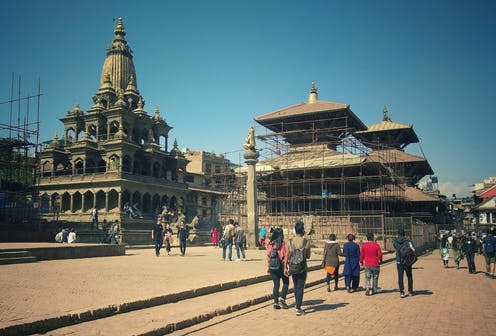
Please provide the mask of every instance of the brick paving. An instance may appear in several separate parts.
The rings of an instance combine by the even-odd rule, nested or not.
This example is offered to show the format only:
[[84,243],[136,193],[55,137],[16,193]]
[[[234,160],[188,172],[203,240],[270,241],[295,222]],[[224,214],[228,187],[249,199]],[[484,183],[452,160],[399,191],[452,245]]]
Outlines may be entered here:
[[[217,335],[229,330],[235,329],[235,335],[252,335],[258,332],[273,335],[360,335],[364,336],[381,335],[496,335],[496,280],[487,278],[483,273],[469,274],[465,266],[458,270],[454,268],[444,269],[437,252],[421,257],[414,270],[414,284],[415,296],[401,299],[397,287],[396,265],[392,263],[382,266],[379,282],[381,293],[368,297],[362,291],[350,294],[343,290],[327,293],[324,284],[305,291],[304,300],[305,315],[296,317],[293,308],[286,310],[274,310],[270,303],[260,304],[226,317],[222,316],[192,327],[174,332],[172,335]],[[482,256],[476,256],[477,271],[482,271],[484,263]],[[287,303],[295,304],[292,296]],[[364,277],[362,273],[361,285],[364,285]]]
[[[215,335],[236,329],[236,335],[253,335],[256,331],[274,335],[289,335],[293,334],[324,335],[339,333],[346,335],[451,335],[488,335],[495,334],[496,280],[487,278],[482,272],[471,276],[464,267],[458,271],[454,268],[444,269],[437,253],[421,257],[414,271],[414,287],[418,295],[400,300],[397,290],[395,264],[383,265],[379,281],[382,292],[376,296],[366,297],[363,291],[351,294],[341,291],[327,293],[324,286],[316,286],[306,290],[304,300],[305,316],[296,317],[293,309],[275,311],[269,301],[243,309],[173,333],[175,335]],[[56,316],[73,312],[136,300],[265,274],[264,251],[248,250],[248,262],[220,262],[220,250],[209,247],[188,247],[187,257],[180,257],[175,249],[174,255],[155,257],[152,249],[128,250],[126,256],[82,259],[45,261],[32,264],[6,265],[0,267],[0,327]],[[270,293],[271,285],[267,282],[195,299],[114,316],[110,318],[70,326],[47,333],[55,335],[125,335],[140,334],[165,325],[167,321],[202,313],[218,307],[235,304],[251,297]],[[476,256],[476,263],[479,271],[483,270],[483,256]],[[312,279],[320,278],[324,273],[318,271],[310,273]],[[310,263],[317,264],[321,256],[314,254]],[[294,302],[291,295],[288,302]]]

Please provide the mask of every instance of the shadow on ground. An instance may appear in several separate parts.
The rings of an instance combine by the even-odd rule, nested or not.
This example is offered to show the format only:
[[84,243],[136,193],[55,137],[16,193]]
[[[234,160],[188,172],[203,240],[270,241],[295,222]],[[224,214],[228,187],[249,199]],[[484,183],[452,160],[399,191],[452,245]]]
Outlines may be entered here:
[[308,314],[320,311],[332,310],[346,306],[349,303],[328,304],[323,304],[324,300],[320,299],[316,300],[312,300],[304,301],[304,305],[309,307],[305,309],[305,314]]

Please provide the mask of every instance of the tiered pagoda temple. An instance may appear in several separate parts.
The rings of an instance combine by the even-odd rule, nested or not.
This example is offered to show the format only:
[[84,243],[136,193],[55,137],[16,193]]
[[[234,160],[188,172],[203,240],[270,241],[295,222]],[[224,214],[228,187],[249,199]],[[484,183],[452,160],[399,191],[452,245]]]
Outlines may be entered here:
[[367,127],[351,109],[348,104],[336,103],[318,99],[317,87],[312,85],[308,101],[256,117],[254,121],[265,127],[257,132],[261,154],[257,167],[259,198],[260,203],[259,210],[262,225],[286,223],[305,216],[324,235],[326,226],[331,227],[334,222],[345,223],[341,233],[354,232],[351,228],[355,225],[369,226],[372,231],[382,226],[384,235],[384,222],[393,217],[401,217],[410,222],[416,219],[431,223],[439,201],[438,197],[425,193],[416,187],[421,178],[434,173],[425,158],[404,152],[405,146],[419,141],[412,127],[392,122],[386,109],[382,122]]

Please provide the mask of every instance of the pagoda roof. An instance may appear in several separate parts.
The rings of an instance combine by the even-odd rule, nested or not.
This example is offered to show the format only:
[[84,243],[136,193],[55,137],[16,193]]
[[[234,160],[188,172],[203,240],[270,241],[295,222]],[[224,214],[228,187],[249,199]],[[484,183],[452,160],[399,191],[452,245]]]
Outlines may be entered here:
[[384,115],[383,120],[367,127],[368,130],[358,131],[353,134],[360,139],[369,142],[367,145],[372,148],[377,148],[387,146],[401,149],[412,143],[418,143],[419,140],[412,126],[394,122],[390,118],[386,106],[383,111]]
[[415,155],[396,149],[385,149],[383,150],[374,150],[367,154],[368,160],[377,162],[386,163],[395,163],[428,162],[425,158]]
[[[256,166],[257,172],[269,172],[277,170],[288,170],[334,168],[338,167],[358,165],[365,161],[365,158],[358,155],[339,152],[329,148],[328,146],[321,144],[316,145],[302,146],[291,147],[288,152],[273,158],[259,161]],[[239,172],[243,172],[247,170],[246,166],[235,169]]]
[[390,164],[407,163],[409,164],[408,169],[406,169],[401,173],[405,176],[411,179],[411,184],[416,184],[420,179],[426,175],[430,175],[434,174],[433,170],[429,163],[425,158],[418,156],[396,149],[388,149],[384,150],[374,150],[366,155],[368,162],[379,162],[386,165]]
[[322,143],[334,141],[344,138],[350,133],[358,131],[366,130],[365,124],[353,113],[348,104],[325,101],[317,99],[317,89],[313,83],[308,101],[287,107],[256,117],[255,121],[270,130],[285,138],[286,141],[292,144],[301,144]]
[[411,202],[437,202],[440,200],[438,198],[430,194],[424,192],[418,188],[405,185],[395,185],[387,184],[381,187],[372,189],[365,191],[360,194],[360,198],[377,197],[381,197],[385,196],[390,197],[402,198],[406,201]]

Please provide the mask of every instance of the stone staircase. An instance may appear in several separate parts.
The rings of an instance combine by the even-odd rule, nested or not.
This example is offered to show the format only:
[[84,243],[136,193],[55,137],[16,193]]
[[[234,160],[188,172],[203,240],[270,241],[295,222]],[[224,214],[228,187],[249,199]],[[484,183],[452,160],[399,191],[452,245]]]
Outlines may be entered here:
[[31,255],[32,254],[28,251],[0,251],[0,265],[12,264],[25,263],[36,262],[38,261],[36,257]]

